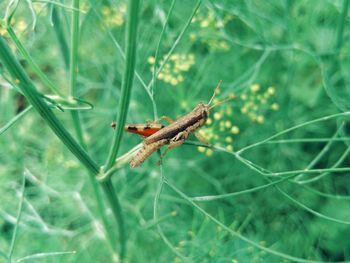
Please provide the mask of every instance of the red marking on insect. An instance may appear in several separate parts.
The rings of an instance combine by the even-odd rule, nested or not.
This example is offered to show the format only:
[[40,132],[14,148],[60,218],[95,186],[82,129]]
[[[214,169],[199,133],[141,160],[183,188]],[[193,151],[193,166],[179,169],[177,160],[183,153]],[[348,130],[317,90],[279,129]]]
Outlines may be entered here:
[[163,128],[164,128],[164,125],[158,124],[134,124],[130,125],[125,125],[124,128],[125,131],[143,136],[143,137],[147,137],[157,132]]
[[[126,124],[124,127],[124,131],[132,133],[137,134],[141,136],[146,137],[150,136],[157,132],[163,128],[164,128],[164,125],[154,123],[156,124]],[[111,123],[111,127],[114,129],[116,128],[116,124],[114,121]]]

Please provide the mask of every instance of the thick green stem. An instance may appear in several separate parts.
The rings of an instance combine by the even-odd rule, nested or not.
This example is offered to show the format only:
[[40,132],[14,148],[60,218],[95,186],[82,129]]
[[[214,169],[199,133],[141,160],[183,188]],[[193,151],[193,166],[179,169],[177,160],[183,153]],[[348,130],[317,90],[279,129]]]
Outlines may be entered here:
[[[121,96],[119,102],[117,116],[117,125],[105,167],[105,171],[108,171],[114,165],[118,152],[123,134],[123,130],[129,105],[131,91],[135,72],[137,35],[139,0],[129,0],[126,33],[126,53],[125,66],[121,91]],[[118,201],[115,205],[119,205],[119,209],[117,209],[115,215],[118,219],[119,225],[119,232],[121,244],[121,258],[124,259],[126,248],[126,234],[122,214],[119,203]],[[108,198],[111,199],[118,200],[113,190],[111,181],[108,178],[103,184],[109,194]]]
[[137,32],[138,18],[139,0],[129,0],[127,21],[126,32],[126,54],[124,74],[123,76],[121,92],[121,97],[119,101],[117,116],[116,120],[117,124],[114,135],[113,140],[106,163],[105,168],[106,171],[112,167],[115,162],[118,152],[123,134],[123,130],[129,105],[131,91],[133,83],[135,67],[136,57]]
[[[91,158],[87,153],[75,140],[58,119],[40,95],[36,90],[33,84],[21,66],[15,58],[6,42],[2,36],[0,36],[0,60],[15,81],[17,85],[33,107],[48,124],[53,131],[57,136],[77,158],[82,163],[92,176],[97,176],[99,173],[99,167]],[[111,185],[110,180],[101,184],[106,194],[109,202],[114,216],[120,229],[123,224],[123,220],[121,214],[119,201]],[[123,231],[121,231],[120,236],[123,236],[123,243],[121,246],[121,256],[124,252],[125,242]],[[105,230],[109,232],[109,229]]]
[[[80,36],[79,23],[79,14],[80,0],[73,0],[72,24],[71,25],[71,38],[70,61],[69,65],[70,73],[70,97],[77,97],[77,85],[78,65],[79,43]],[[114,215],[117,219],[117,221],[121,243],[120,255],[122,259],[125,253],[124,239],[124,222],[120,204],[111,181],[107,181],[102,184],[105,193],[110,203],[114,207],[113,211]],[[95,175],[89,173],[90,180],[96,197],[99,212],[104,225],[107,237],[111,247],[115,251],[117,251],[116,240],[113,235],[113,231],[110,231],[110,225],[106,216],[102,198],[99,190],[97,181],[95,179]],[[80,116],[78,111],[72,111],[71,114],[76,134],[79,142],[86,151],[87,148],[84,139]]]
[[81,162],[90,172],[97,175],[99,172],[99,168],[97,164],[90,158],[86,152],[74,139],[71,135],[65,128],[52,111],[40,95],[36,90],[33,84],[21,66],[15,58],[12,53],[10,49],[5,41],[1,35],[0,38],[0,58],[4,66],[8,71],[12,77],[15,81],[17,85],[25,96],[58,137],[68,148]]

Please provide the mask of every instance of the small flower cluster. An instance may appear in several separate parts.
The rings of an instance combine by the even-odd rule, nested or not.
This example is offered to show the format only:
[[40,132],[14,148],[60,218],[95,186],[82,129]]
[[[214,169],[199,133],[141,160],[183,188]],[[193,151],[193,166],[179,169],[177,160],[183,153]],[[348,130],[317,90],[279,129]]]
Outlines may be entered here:
[[[234,138],[240,134],[240,130],[238,122],[240,121],[237,117],[233,118],[234,113],[238,117],[239,112],[243,113],[242,117],[246,116],[252,122],[258,124],[264,123],[265,119],[264,115],[271,110],[275,111],[278,110],[279,106],[276,102],[271,101],[276,93],[275,87],[269,87],[265,90],[262,90],[258,84],[252,84],[248,90],[240,95],[233,104],[237,105],[234,109],[230,103],[220,106],[219,111],[214,111],[207,121],[205,126],[200,129],[199,133],[211,144],[215,144],[218,146],[224,146],[229,151],[234,151],[233,142],[234,144]],[[209,156],[213,155],[213,150],[205,147],[198,147],[198,151]],[[213,105],[219,102],[218,99],[214,99]],[[235,97],[232,93],[230,96]]]
[[110,27],[119,27],[123,25],[124,23],[124,18],[126,14],[127,8],[126,4],[124,3],[120,3],[119,5],[115,6],[104,6],[101,8],[101,12],[103,16],[103,19],[107,26]]
[[[160,73],[158,74],[157,79],[161,80],[173,86],[177,85],[185,80],[184,73],[189,71],[191,67],[195,64],[195,58],[193,54],[172,54],[164,65]],[[154,65],[156,59],[151,55],[148,59],[149,64]],[[160,62],[159,60],[158,66],[162,65],[165,61],[166,57],[165,55]],[[150,68],[153,74],[154,67]]]
[[229,15],[225,15],[222,19],[215,16],[214,10],[209,9],[206,13],[199,12],[193,17],[192,22],[195,26],[193,31],[189,35],[192,42],[198,41],[206,45],[213,50],[226,51],[230,50],[230,46],[227,41],[223,40],[223,33],[219,30],[223,28],[229,21],[233,19],[233,16]]
[[260,124],[264,123],[264,114],[268,108],[272,110],[278,110],[279,106],[277,103],[270,104],[270,101],[275,94],[275,87],[269,87],[263,92],[259,84],[253,84],[248,91],[249,92],[243,93],[240,97],[244,103],[241,109],[241,113],[247,115],[251,121],[256,122]]

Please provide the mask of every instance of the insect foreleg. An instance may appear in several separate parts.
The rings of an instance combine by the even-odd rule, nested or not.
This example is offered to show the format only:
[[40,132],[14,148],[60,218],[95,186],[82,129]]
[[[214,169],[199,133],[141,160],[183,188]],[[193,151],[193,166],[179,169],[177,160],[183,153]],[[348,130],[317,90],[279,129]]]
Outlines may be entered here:
[[176,136],[172,138],[170,142],[174,142],[178,141],[185,140],[187,139],[190,133],[190,131],[186,130],[185,131],[179,132]]
[[172,149],[181,145],[185,142],[185,139],[181,139],[181,140],[174,141],[170,141],[169,145],[166,149],[161,155],[159,161],[156,163],[159,165],[161,161],[168,152]]
[[185,131],[178,133],[175,137],[170,140],[169,145],[167,148],[162,154],[159,161],[156,163],[160,164],[161,160],[166,154],[169,151],[174,148],[179,146],[183,144],[188,137],[189,135],[189,131],[185,130]]

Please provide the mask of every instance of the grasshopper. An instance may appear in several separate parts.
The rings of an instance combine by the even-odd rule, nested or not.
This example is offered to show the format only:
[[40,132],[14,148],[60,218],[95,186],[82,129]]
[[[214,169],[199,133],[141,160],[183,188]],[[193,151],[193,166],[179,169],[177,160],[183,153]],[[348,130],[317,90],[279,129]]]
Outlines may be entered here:
[[169,145],[168,147],[161,156],[161,160],[169,150],[178,146],[182,145],[192,132],[202,143],[209,144],[201,135],[195,132],[205,124],[208,118],[210,109],[232,98],[230,98],[214,105],[210,106],[220,86],[222,81],[220,81],[215,89],[213,94],[208,103],[199,103],[193,110],[175,121],[172,120],[168,117],[164,116],[160,119],[164,119],[170,123],[168,126],[163,126],[159,124],[137,125],[126,125],[124,130],[139,134],[145,137],[142,148],[130,162],[130,167],[134,168],[141,165],[150,155],[165,145]]

